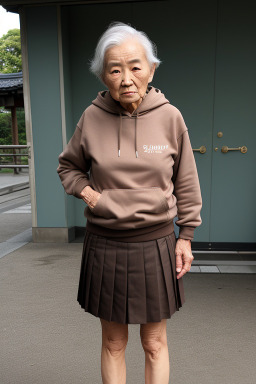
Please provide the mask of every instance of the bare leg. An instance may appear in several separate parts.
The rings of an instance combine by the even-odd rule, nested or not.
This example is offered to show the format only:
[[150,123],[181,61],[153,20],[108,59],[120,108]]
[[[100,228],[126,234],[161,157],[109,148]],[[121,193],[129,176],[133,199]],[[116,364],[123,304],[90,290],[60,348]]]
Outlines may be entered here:
[[126,384],[126,374],[125,351],[128,340],[128,324],[122,324],[111,321],[112,322],[107,321],[103,319],[100,319],[102,328],[102,339],[101,362],[101,370],[102,380],[103,384]]
[[153,322],[145,324],[141,324],[140,331],[141,342],[145,353],[145,383],[148,384],[169,384],[169,373],[170,369],[169,360],[169,355],[167,342],[166,325],[166,319],[162,319],[162,322]]

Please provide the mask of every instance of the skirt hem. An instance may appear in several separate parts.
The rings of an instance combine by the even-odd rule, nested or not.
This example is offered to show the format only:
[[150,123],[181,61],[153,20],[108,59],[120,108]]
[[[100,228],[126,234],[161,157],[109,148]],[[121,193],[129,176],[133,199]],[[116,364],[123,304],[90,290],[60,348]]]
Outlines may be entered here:
[[[171,319],[172,316],[178,311],[182,308],[182,306],[175,311],[170,314],[171,313],[163,313],[161,317],[158,320],[154,319],[144,322],[122,322],[118,320],[120,319],[114,320],[112,319],[110,320],[104,316],[104,317],[97,314],[93,313],[87,309],[86,309],[78,302],[82,310],[83,309],[85,313],[86,312],[97,318],[101,318],[107,321],[111,321],[116,322],[122,324],[144,324],[154,322],[159,322],[163,319]],[[185,299],[183,302],[184,305],[185,301]]]

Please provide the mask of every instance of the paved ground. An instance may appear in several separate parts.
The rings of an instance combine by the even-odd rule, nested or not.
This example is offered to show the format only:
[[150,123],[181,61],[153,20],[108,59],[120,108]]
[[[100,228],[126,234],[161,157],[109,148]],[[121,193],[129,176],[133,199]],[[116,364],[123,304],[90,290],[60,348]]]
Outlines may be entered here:
[[30,191],[28,184],[28,175],[16,175],[10,174],[8,175],[0,173],[0,258],[17,249],[26,244],[27,242],[32,241],[32,221],[31,214]]
[[[0,384],[66,384],[75,383],[101,384],[100,367],[101,335],[99,319],[81,309],[76,299],[82,248],[82,243],[57,244],[29,243],[0,259],[1,320],[0,325],[1,340],[0,359],[1,363],[0,376]],[[256,375],[255,358],[256,274],[223,274],[189,273],[184,276],[185,295],[186,301],[181,309],[168,320],[168,340],[171,368],[170,383],[181,384],[254,384]],[[128,384],[144,384],[144,356],[139,337],[139,325],[131,324],[129,328],[129,341],[126,354]]]
[[27,172],[25,171],[24,171],[19,174],[9,173],[0,173],[0,195],[2,195],[8,193],[26,188],[29,186],[29,177]]
[[[0,326],[1,341],[0,356],[0,384],[97,384],[101,383],[100,367],[101,331],[99,319],[81,309],[76,299],[82,250],[82,240],[66,244],[60,243],[32,243],[29,188],[0,196],[0,305],[1,309]],[[219,255],[219,262],[209,256],[208,260],[199,260],[196,255],[191,271],[184,276],[185,300],[184,306],[167,321],[167,328],[171,370],[170,375],[170,384],[254,384],[256,375],[255,356],[256,335],[255,330],[256,306],[256,275],[250,267],[255,268],[255,257],[250,254],[237,254],[237,258],[232,259],[230,255]],[[129,325],[129,341],[126,352],[127,374],[127,384],[144,384],[144,354],[139,337],[139,325]]]

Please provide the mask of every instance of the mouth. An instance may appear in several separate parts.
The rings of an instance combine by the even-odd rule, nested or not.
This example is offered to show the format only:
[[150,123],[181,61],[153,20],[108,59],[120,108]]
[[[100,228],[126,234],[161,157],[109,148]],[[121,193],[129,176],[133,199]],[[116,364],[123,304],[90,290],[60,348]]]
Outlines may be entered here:
[[131,91],[122,93],[124,95],[131,95],[137,93],[133,91]]

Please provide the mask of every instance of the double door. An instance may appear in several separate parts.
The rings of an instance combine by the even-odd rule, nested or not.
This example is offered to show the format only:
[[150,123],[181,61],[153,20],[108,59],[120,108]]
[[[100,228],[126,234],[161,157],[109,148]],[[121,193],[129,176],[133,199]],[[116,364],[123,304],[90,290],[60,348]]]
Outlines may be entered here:
[[198,169],[203,201],[202,215],[202,225],[196,229],[194,241],[207,242],[256,243],[256,237],[256,110],[256,29],[254,3],[248,0],[243,1],[216,0],[207,2],[202,1],[188,2],[162,2],[162,8],[153,8],[153,2],[143,7],[148,14],[147,21],[141,22],[143,6],[137,14],[135,24],[150,30],[149,20],[155,19],[151,26],[152,34],[158,48],[158,54],[162,62],[154,77],[152,84],[162,90],[171,103],[180,109],[187,125]]
[[[198,241],[242,243],[256,243],[256,237],[256,168],[256,28],[254,6],[251,1],[240,2],[220,1],[218,5],[218,11],[216,23],[216,31],[212,120],[212,128],[206,141],[202,140],[201,132],[196,130],[193,136],[193,145],[205,145],[207,150],[204,154],[194,151],[195,157],[200,170],[200,180],[204,196],[204,209],[203,213],[204,229],[199,229],[195,239]],[[209,162],[204,164],[206,153],[208,154]]]

